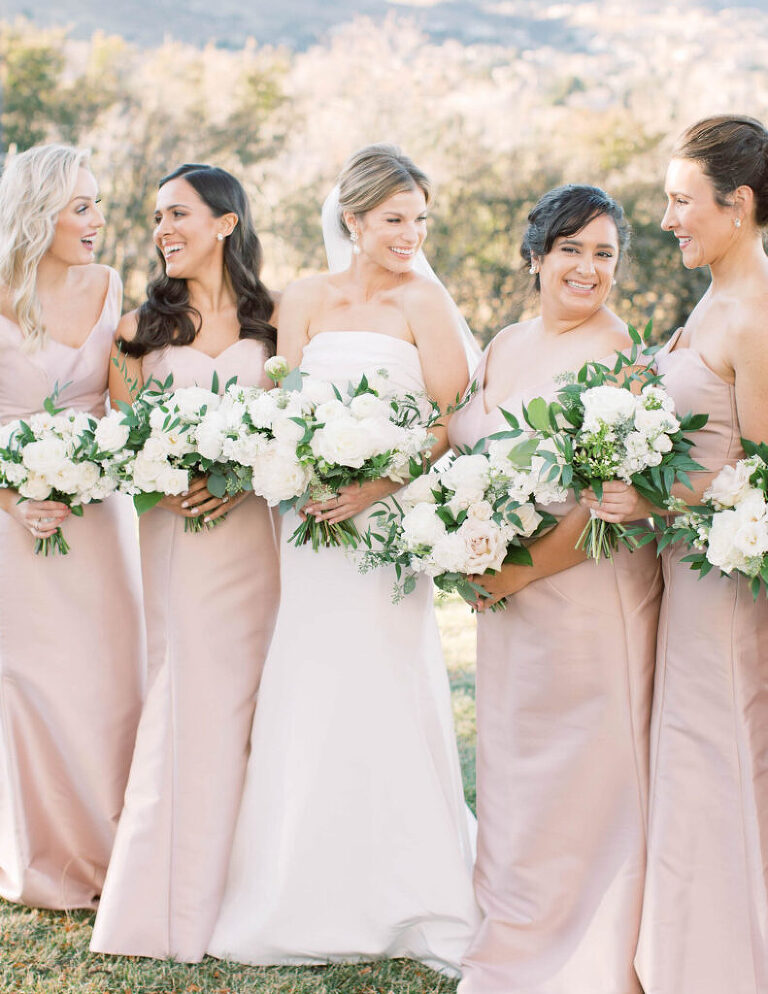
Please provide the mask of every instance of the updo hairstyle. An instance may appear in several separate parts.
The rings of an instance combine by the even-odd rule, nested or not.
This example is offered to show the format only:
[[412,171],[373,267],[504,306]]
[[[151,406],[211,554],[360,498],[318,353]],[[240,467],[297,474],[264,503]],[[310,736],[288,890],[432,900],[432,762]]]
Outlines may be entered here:
[[755,222],[760,228],[768,224],[768,131],[758,120],[748,117],[721,115],[703,119],[686,130],[679,140],[673,153],[673,157],[696,160],[714,186],[716,203],[724,207],[733,206],[732,194],[740,186],[749,186],[755,194]]
[[[528,224],[520,249],[521,255],[529,267],[532,263],[533,254],[541,259],[549,253],[558,237],[571,237],[597,217],[606,215],[614,221],[617,231],[620,256],[626,251],[630,240],[630,229],[621,206],[601,189],[593,186],[569,184],[554,188],[543,195],[528,215]],[[537,272],[534,283],[536,291],[540,290],[540,278]]]

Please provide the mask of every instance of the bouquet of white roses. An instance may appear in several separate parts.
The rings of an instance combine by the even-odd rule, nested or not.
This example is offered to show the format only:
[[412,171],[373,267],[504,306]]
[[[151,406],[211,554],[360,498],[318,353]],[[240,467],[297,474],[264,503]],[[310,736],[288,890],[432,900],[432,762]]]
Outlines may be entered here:
[[[103,500],[117,489],[117,482],[112,473],[112,465],[116,454],[124,444],[125,432],[112,432],[113,423],[100,421],[86,412],[56,409],[52,397],[45,400],[45,410],[27,418],[9,422],[0,428],[0,485],[17,489],[22,500],[57,501],[67,505],[75,516],[83,516],[83,505]],[[46,555],[55,553],[66,554],[70,549],[59,527],[51,537],[36,540],[34,551]]]
[[[659,507],[666,506],[673,483],[678,479],[690,487],[687,473],[702,468],[688,456],[692,443],[684,433],[700,429],[706,422],[708,416],[688,414],[681,418],[676,417],[673,400],[661,387],[661,378],[648,367],[629,373],[627,367],[637,362],[636,349],[630,357],[618,352],[614,369],[599,363],[587,363],[578,373],[565,376],[554,402],[548,403],[541,397],[533,399],[524,410],[525,419],[541,436],[550,439],[558,454],[557,458],[545,454],[557,467],[557,477],[562,486],[573,489],[577,497],[590,487],[601,500],[604,481],[619,480],[635,487],[640,494]],[[577,543],[593,559],[610,558],[620,542],[631,549],[652,539],[651,530],[640,527],[631,528],[592,517]],[[640,336],[631,328],[637,346]]]
[[[521,433],[513,416],[505,415],[513,430],[480,441],[473,451],[453,458],[446,470],[431,472],[414,480],[393,504],[375,513],[379,521],[366,534],[367,551],[361,569],[394,564],[396,575],[395,600],[414,590],[418,574],[430,575],[442,591],[456,591],[471,604],[487,594],[481,586],[468,580],[470,575],[498,571],[505,562],[531,563],[530,555],[523,543],[554,523],[555,518],[534,506],[566,500],[566,491],[551,480],[550,464],[540,456],[538,439],[520,438]],[[502,599],[493,608],[505,605]]]
[[[298,510],[310,500],[329,500],[344,486],[385,477],[399,484],[422,472],[423,465],[435,440],[428,430],[440,418],[439,408],[426,398],[410,394],[398,395],[388,392],[384,370],[365,375],[357,382],[341,386],[295,371],[283,380],[282,389],[271,391],[258,401],[263,428],[272,446],[253,467],[255,492],[264,494],[271,503],[279,503],[281,512],[293,507]],[[289,539],[297,546],[310,542],[313,548],[339,546],[356,549],[361,537],[353,520],[330,524],[307,515]],[[293,494],[278,498],[274,486],[281,476]]]
[[660,548],[681,539],[695,551],[682,558],[703,576],[715,567],[725,576],[737,572],[750,578],[750,588],[754,597],[758,596],[761,583],[768,589],[768,445],[741,440],[748,457],[737,462],[735,466],[726,464],[703,495],[704,506],[689,508],[681,501],[673,499],[668,504],[670,510],[679,512],[667,527],[659,542]]

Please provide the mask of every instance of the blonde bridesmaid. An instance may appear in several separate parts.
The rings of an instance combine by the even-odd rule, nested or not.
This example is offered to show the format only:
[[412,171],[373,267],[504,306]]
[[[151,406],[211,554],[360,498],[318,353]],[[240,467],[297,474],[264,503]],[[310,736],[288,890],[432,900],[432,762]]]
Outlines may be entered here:
[[[197,961],[203,957],[220,903],[245,768],[250,728],[263,660],[270,641],[278,597],[278,558],[272,515],[263,501],[251,495],[226,501],[211,496],[201,478],[181,498],[167,498],[139,519],[149,653],[149,686],[116,845],[92,938],[93,951]],[[147,302],[120,322],[120,342],[129,359],[123,376],[116,366],[110,383],[113,396],[129,400],[126,381],[173,376],[173,386],[211,386],[214,371],[222,388],[235,375],[239,383],[268,385],[262,366],[274,349],[274,299],[260,280],[261,250],[243,188],[229,172],[204,165],[185,165],[161,180],[154,218],[154,240],[164,270],[149,286]],[[185,522],[200,516],[216,526],[199,533],[185,532]]]
[[[139,714],[144,651],[139,564],[131,500],[117,496],[86,507],[80,519],[57,501],[22,501],[12,488],[0,491],[0,752],[0,895],[14,902],[59,909],[94,907],[100,894],[121,808]],[[42,410],[44,400],[59,386],[58,405],[104,415],[110,350],[120,315],[122,288],[117,273],[92,261],[104,219],[86,150],[47,144],[10,157],[0,182],[0,421],[5,422]],[[71,548],[68,555],[34,555],[35,539],[50,537],[60,525]]]
[[[768,604],[762,595],[754,602],[743,577],[722,578],[714,572],[701,579],[681,559],[688,551],[680,545],[663,550],[665,592],[658,646],[652,741],[652,780],[647,881],[637,966],[646,994],[763,994],[768,988]],[[685,268],[710,267],[711,284],[683,327],[676,332],[658,358],[658,367],[680,410],[707,411],[710,421],[696,436],[692,454],[708,471],[694,476],[695,493],[682,489],[678,495],[694,505],[721,467],[744,457],[740,438],[768,442],[765,386],[768,379],[768,261],[761,238],[768,221],[768,130],[752,118],[724,116],[702,120],[683,133],[667,170],[667,208],[661,226],[676,236]],[[617,485],[606,494],[601,514],[611,521],[644,508],[633,491]]]
[[[479,834],[474,886],[485,918],[464,959],[460,994],[641,994],[632,963],[639,929],[645,860],[650,699],[660,588],[654,550],[619,551],[613,561],[589,562],[573,547],[589,515],[570,498],[567,503],[548,507],[560,520],[548,534],[530,546],[534,566],[506,565],[496,576],[475,578],[492,596],[479,605],[477,679],[478,756],[477,775]],[[540,295],[540,314],[501,331],[488,348],[476,375],[477,393],[452,419],[448,429],[453,446],[467,446],[506,427],[501,408],[521,416],[521,406],[539,394],[553,400],[560,374],[629,346],[627,328],[606,304],[629,232],[620,206],[598,188],[568,185],[548,192],[531,211],[522,249]],[[503,595],[510,599],[504,612],[492,613],[484,609]]]

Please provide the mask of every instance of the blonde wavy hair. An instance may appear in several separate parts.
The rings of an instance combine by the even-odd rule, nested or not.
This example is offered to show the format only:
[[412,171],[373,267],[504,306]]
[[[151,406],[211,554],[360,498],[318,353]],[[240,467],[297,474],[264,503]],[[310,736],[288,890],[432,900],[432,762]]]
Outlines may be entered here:
[[60,144],[49,144],[28,149],[9,158],[0,180],[0,285],[9,291],[13,313],[25,339],[25,346],[30,350],[40,347],[45,342],[46,332],[42,322],[36,286],[38,265],[52,242],[58,216],[72,199],[76,186],[78,170],[88,164],[90,151]]
[[377,143],[365,147],[353,155],[345,164],[339,177],[339,202],[338,223],[342,233],[348,237],[350,233],[343,215],[347,212],[360,216],[378,206],[394,194],[421,188],[428,205],[432,198],[431,185],[427,177],[398,146],[387,143]]

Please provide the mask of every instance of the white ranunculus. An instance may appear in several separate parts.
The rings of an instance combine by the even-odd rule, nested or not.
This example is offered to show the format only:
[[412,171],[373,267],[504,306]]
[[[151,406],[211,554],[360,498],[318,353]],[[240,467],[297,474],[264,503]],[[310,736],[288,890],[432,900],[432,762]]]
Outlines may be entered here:
[[584,429],[590,431],[595,431],[602,424],[615,426],[629,421],[635,413],[638,403],[635,397],[628,389],[607,385],[602,385],[585,390],[581,396],[584,407]]
[[735,506],[751,488],[750,481],[751,470],[742,459],[735,466],[727,464],[720,471],[704,494],[704,500],[709,501],[717,508],[727,508]]
[[52,489],[50,485],[44,477],[36,473],[30,473],[25,481],[20,484],[18,488],[19,494],[27,499],[36,500],[44,500],[49,497]]
[[445,486],[459,494],[476,499],[481,499],[489,484],[490,478],[490,466],[488,458],[481,454],[458,456],[449,468],[443,472],[442,477]]
[[23,449],[22,458],[24,466],[31,472],[47,475],[54,472],[67,458],[67,444],[62,440],[50,434],[38,441],[30,443]]
[[403,542],[407,549],[414,550],[420,547],[432,547],[446,532],[446,526],[436,513],[434,504],[428,503],[420,503],[413,507],[404,514],[402,521]]
[[275,381],[283,380],[290,372],[290,367],[286,358],[280,355],[275,355],[268,359],[264,365],[264,369],[268,377]]
[[130,432],[129,426],[122,423],[123,413],[118,410],[112,410],[104,418],[100,419],[95,431],[95,441],[100,451],[111,453],[120,451],[126,445]]
[[663,454],[671,451],[673,447],[673,443],[670,437],[666,434],[662,433],[657,436],[650,442],[654,450]]
[[377,418],[388,419],[389,413],[389,405],[371,393],[365,393],[355,397],[350,401],[349,408],[352,414],[358,419],[369,418]]
[[459,529],[457,534],[461,535],[466,551],[466,555],[463,572],[470,573],[482,573],[489,569],[499,570],[506,555],[507,547],[506,535],[495,522],[468,517]]

